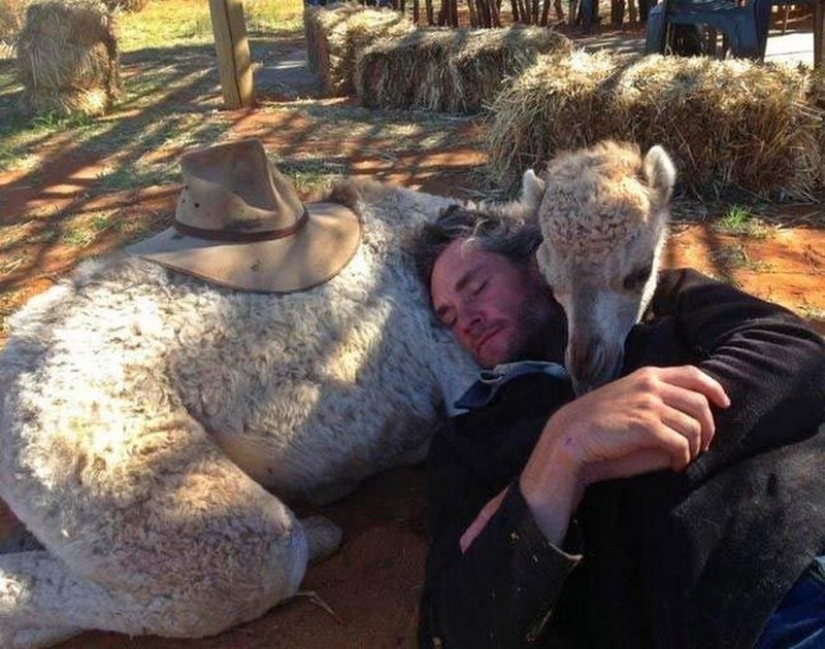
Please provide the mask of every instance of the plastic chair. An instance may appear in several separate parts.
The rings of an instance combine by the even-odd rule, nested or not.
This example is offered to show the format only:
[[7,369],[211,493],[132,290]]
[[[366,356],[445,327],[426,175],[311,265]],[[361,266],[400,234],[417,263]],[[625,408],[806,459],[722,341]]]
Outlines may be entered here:
[[[761,59],[764,55],[764,47],[760,38],[761,33],[760,28],[769,22],[770,0],[749,0],[746,4],[740,5],[730,0],[666,0],[650,8],[648,18],[645,53],[665,53],[668,43],[668,25],[706,25],[723,33],[730,48],[731,55],[744,58]],[[766,9],[768,13],[767,19],[762,16]],[[765,27],[765,38],[768,31]]]

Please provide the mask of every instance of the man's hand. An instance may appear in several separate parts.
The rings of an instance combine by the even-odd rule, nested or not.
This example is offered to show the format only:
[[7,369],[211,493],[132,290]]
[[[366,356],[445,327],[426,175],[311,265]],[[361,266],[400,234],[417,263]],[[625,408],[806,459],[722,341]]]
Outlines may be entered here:
[[726,408],[730,401],[721,385],[693,365],[667,368],[644,368],[587,394],[565,406],[550,418],[520,478],[522,492],[539,526],[551,542],[559,543],[565,535],[571,514],[577,506],[587,485],[605,479],[631,476],[666,468],[680,471],[709,446],[716,431],[710,405]]
[[[521,489],[540,528],[551,542],[560,543],[566,533],[570,516],[578,504],[587,485],[604,480],[631,476],[667,468],[679,471],[709,447],[715,433],[711,404],[724,409],[731,404],[720,383],[693,366],[664,368],[644,368],[583,396],[560,409],[548,422],[520,478]],[[500,506],[506,490],[488,502],[460,539],[462,553],[468,548]]]

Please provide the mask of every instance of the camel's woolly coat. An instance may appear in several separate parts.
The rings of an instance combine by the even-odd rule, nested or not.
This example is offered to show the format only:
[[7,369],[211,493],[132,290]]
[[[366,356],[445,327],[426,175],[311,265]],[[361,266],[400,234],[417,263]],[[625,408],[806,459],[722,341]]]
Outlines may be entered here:
[[301,493],[323,499],[340,495],[370,473],[421,456],[445,395],[456,396],[471,378],[474,368],[446,332],[436,328],[402,242],[407,231],[455,201],[373,183],[360,185],[356,208],[364,224],[364,240],[352,262],[334,279],[309,291],[281,296],[237,292],[219,288],[135,258],[118,257],[86,264],[70,279],[35,299],[12,319],[9,339],[0,358],[0,495],[45,547],[46,551],[0,555],[0,647],[42,646],[87,628],[188,637],[204,636],[253,618],[297,590],[309,555],[331,550],[338,541],[330,524],[301,525],[278,497]]

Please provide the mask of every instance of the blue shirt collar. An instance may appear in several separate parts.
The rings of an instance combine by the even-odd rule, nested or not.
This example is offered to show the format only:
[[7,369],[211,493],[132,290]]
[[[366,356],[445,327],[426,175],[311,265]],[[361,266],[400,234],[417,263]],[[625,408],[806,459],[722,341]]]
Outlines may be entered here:
[[569,375],[563,366],[557,363],[540,361],[522,361],[511,363],[501,364],[492,369],[485,369],[480,372],[479,377],[461,397],[454,402],[454,408],[461,410],[473,410],[487,405],[495,396],[501,387],[515,378],[526,374],[537,373],[544,373],[561,380],[569,380]]

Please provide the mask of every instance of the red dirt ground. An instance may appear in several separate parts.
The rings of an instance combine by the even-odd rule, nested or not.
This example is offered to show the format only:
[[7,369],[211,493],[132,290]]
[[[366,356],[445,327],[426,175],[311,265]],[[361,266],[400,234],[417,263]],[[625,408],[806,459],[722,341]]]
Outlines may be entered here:
[[[342,550],[326,561],[309,569],[302,590],[315,592],[317,600],[305,594],[276,608],[262,618],[213,638],[195,641],[168,640],[152,637],[130,638],[116,634],[91,632],[60,645],[64,649],[168,649],[184,647],[223,648],[282,648],[325,649],[414,647],[417,607],[422,585],[426,543],[423,469],[417,467],[394,470],[368,481],[352,496],[322,511],[345,530]],[[733,279],[747,290],[810,315],[821,332],[825,332],[825,233],[819,204],[777,211],[775,222],[781,226],[763,239],[746,239],[716,234],[709,225],[677,225],[668,247],[667,266],[688,265]],[[464,146],[401,156],[392,162],[361,151],[354,142],[334,142],[336,154],[350,156],[356,173],[374,175],[429,192],[451,194],[457,186],[467,186],[468,173],[485,161],[484,152]],[[68,205],[78,196],[77,178],[92,178],[106,162],[99,157],[84,159],[62,143],[53,141],[50,161],[39,173],[36,187],[13,174],[0,174],[0,187],[5,195],[4,220],[43,205]],[[20,290],[19,301],[50,286],[57,277],[77,263],[77,249],[52,244],[31,251],[36,263],[12,270],[2,277],[4,291]],[[236,135],[259,135],[269,151],[280,151],[300,140],[303,115],[286,111],[269,112],[245,111],[223,113],[227,125]],[[108,195],[94,200],[102,207],[128,208],[129,218],[143,219],[161,228],[173,210],[178,187],[156,187]],[[106,252],[119,242],[104,237],[83,254]],[[0,511],[0,536],[12,525],[9,513]]]

